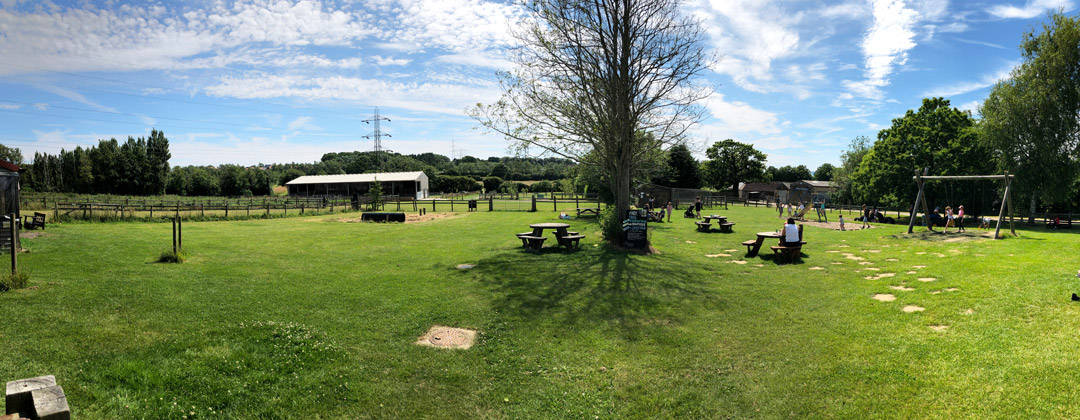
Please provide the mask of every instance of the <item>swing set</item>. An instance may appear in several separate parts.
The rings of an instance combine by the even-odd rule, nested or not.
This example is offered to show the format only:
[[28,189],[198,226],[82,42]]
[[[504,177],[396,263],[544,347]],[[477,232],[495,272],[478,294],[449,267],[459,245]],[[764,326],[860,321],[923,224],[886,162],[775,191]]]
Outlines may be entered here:
[[922,175],[917,172],[913,178],[918,186],[918,192],[909,219],[908,234],[912,233],[916,217],[916,213],[921,204],[925,226],[930,229],[929,211],[924,192],[925,182],[939,180],[958,180],[962,181],[983,180],[1003,180],[1005,186],[994,234],[994,239],[1000,239],[1001,221],[1005,218],[1006,208],[1008,208],[1009,227],[1013,236],[1017,236],[1013,222],[1010,189],[1011,191],[1011,181],[1015,177],[1006,171],[1003,175],[970,175],[948,176],[927,176],[928,168],[924,168]]

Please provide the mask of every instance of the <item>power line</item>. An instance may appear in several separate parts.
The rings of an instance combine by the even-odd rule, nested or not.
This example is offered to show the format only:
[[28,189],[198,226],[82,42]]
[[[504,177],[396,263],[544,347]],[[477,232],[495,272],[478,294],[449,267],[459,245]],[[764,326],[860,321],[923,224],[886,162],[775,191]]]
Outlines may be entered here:
[[382,133],[381,128],[381,121],[391,122],[389,118],[380,116],[378,107],[374,108],[373,116],[371,119],[361,120],[365,123],[373,124],[373,133],[362,137],[365,138],[374,140],[374,151],[376,162],[380,171],[383,170],[382,147],[382,137],[393,137],[388,133]]

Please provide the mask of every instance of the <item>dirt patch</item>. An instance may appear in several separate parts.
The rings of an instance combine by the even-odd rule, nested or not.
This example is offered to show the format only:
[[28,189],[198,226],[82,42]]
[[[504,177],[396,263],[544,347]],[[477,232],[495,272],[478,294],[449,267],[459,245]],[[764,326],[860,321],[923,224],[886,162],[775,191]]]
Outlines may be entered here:
[[[803,221],[799,223],[809,226],[813,226],[819,228],[835,230],[840,231],[840,225],[838,221],[830,222]],[[851,220],[846,220],[846,231],[856,231],[861,230],[856,226],[854,226]]]
[[476,334],[474,330],[434,325],[414,343],[417,345],[440,348],[467,349],[473,345]]
[[972,309],[970,308],[966,310],[961,314],[967,315],[971,315],[975,313],[976,312]]
[[918,278],[918,281],[923,282],[931,282],[936,281],[936,278],[930,277],[926,277],[922,278]]
[[942,332],[946,331],[949,327],[950,326],[944,325],[933,325],[929,326],[929,328],[934,331],[938,332]]
[[893,285],[895,286],[890,286],[891,289],[902,291],[914,291],[915,289],[913,288],[901,285]]
[[20,235],[19,235],[21,239],[31,239],[40,237],[48,235],[45,231],[28,231],[22,230],[24,231],[20,231]]
[[909,313],[920,312],[925,310],[925,308],[914,305],[907,305],[902,308],[902,312]]
[[731,263],[742,265],[747,264],[747,261],[743,260],[732,260]]
[[871,297],[874,299],[883,302],[890,302],[895,300],[896,298],[894,295],[890,294],[876,294]]
[[809,270],[824,270],[824,267],[816,266],[812,267],[810,267]]
[[731,255],[729,254],[723,253],[719,253],[717,254],[706,254],[705,256],[709,258],[726,257],[731,257]]

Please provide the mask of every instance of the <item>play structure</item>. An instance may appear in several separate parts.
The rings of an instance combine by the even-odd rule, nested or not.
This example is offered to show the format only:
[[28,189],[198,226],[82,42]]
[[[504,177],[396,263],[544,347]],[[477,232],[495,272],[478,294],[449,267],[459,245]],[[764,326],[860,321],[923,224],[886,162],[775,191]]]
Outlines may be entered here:
[[927,176],[928,169],[924,169],[921,175],[917,173],[913,178],[918,186],[918,192],[909,219],[908,233],[912,233],[916,217],[916,213],[921,205],[923,213],[924,226],[931,227],[930,217],[931,213],[926,202],[925,185],[926,181],[949,180],[964,181],[987,180],[1003,180],[1005,187],[1000,206],[994,234],[994,239],[1000,239],[1001,224],[1006,215],[1007,207],[1009,212],[1009,225],[1011,234],[1016,236],[1013,220],[1011,213],[1012,209],[1010,192],[1011,188],[1011,182],[1014,177],[1007,172],[1002,175],[968,175],[946,176]]

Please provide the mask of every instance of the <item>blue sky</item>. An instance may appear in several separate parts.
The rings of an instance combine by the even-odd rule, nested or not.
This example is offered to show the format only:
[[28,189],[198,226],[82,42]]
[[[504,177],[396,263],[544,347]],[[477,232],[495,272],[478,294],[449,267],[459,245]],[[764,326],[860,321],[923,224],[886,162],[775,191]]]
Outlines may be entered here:
[[[0,0],[0,143],[20,147],[26,156],[95,144],[97,139],[146,135],[153,126],[170,137],[174,165],[314,161],[326,152],[371,150],[370,127],[362,122],[377,105],[391,120],[384,148],[403,153],[431,152],[482,157],[509,154],[505,140],[480,130],[464,111],[473,104],[494,102],[500,94],[495,72],[512,68],[505,50],[513,44],[512,32],[524,14],[510,2],[478,0],[393,0],[339,1],[233,0],[170,2]],[[834,163],[851,138],[861,135],[873,137],[893,119],[931,95],[949,97],[955,106],[975,112],[993,84],[1018,63],[1021,34],[1042,24],[1051,10],[1075,11],[1074,0],[955,1],[911,0],[820,1],[816,0],[690,0],[683,3],[684,12],[700,18],[708,34],[707,45],[716,57],[702,82],[715,92],[703,103],[708,113],[687,139],[700,158],[707,144],[727,138],[752,143],[768,154],[770,165]]]

